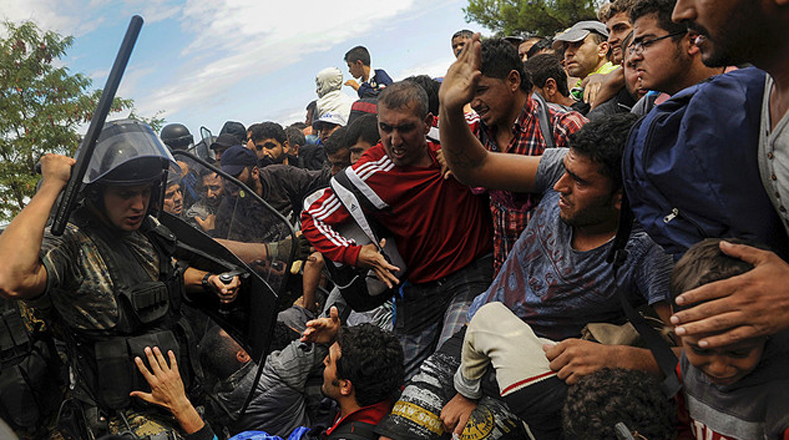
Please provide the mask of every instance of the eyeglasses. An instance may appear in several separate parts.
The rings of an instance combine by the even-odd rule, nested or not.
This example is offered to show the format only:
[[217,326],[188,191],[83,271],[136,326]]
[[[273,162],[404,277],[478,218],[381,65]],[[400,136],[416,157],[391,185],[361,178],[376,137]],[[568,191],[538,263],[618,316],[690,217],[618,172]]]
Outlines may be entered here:
[[657,42],[669,38],[684,35],[689,31],[684,30],[682,31],[675,32],[664,36],[652,39],[647,40],[635,41],[630,45],[628,46],[629,54],[638,56],[642,55],[644,50],[652,46]]

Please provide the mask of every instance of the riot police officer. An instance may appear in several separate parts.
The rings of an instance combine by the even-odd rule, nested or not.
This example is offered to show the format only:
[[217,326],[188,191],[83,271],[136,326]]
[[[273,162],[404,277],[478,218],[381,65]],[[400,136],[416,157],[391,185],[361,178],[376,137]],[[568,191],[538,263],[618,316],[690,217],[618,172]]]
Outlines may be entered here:
[[[179,354],[179,359],[194,359],[189,327],[180,310],[182,293],[217,294],[224,303],[234,300],[240,286],[238,278],[224,285],[217,275],[190,267],[174,259],[175,236],[150,215],[151,208],[158,205],[166,170],[176,163],[148,125],[137,121],[123,120],[105,124],[84,178],[83,201],[73,213],[62,236],[52,236],[44,226],[59,194],[68,182],[74,160],[66,156],[46,155],[41,159],[43,179],[38,192],[0,237],[0,296],[25,300],[44,313],[57,335],[65,341],[72,375],[71,397],[83,412],[88,427],[67,427],[77,438],[88,430],[97,437],[106,433],[131,432],[139,438],[172,438],[171,428],[155,409],[143,407],[129,398],[129,393],[140,387],[141,378],[135,375],[133,360],[146,345],[163,345]],[[185,361],[183,373],[188,377],[199,369]]]

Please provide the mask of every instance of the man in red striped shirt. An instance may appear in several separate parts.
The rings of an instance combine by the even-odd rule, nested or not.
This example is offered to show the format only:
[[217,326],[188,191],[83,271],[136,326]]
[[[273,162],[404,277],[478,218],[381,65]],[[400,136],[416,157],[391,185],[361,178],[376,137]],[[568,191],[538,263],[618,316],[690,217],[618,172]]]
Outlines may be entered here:
[[[434,118],[429,112],[426,93],[415,83],[404,81],[389,86],[381,93],[378,104],[378,126],[382,141],[368,150],[348,171],[348,176],[375,205],[376,211],[366,213],[392,234],[409,270],[397,296],[395,331],[404,346],[407,376],[411,374],[434,349],[464,325],[468,306],[475,296],[485,290],[491,281],[491,260],[489,256],[492,238],[491,223],[486,202],[454,179],[444,179],[436,155],[440,146],[425,139]],[[334,227],[352,219],[332,190],[328,188],[315,193],[305,201],[305,210],[302,215],[302,231],[317,250],[333,261],[373,270],[379,278],[391,287],[401,282],[393,274],[399,269],[388,262],[373,243],[361,246],[339,234]]]

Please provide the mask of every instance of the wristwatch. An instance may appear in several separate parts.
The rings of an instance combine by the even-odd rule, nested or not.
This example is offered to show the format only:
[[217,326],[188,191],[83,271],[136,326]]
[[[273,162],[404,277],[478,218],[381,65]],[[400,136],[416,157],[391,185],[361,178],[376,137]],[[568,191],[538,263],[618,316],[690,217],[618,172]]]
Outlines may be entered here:
[[206,273],[202,279],[202,286],[205,291],[210,293],[211,289],[209,281],[210,276],[214,275],[214,274],[210,272],[206,272]]

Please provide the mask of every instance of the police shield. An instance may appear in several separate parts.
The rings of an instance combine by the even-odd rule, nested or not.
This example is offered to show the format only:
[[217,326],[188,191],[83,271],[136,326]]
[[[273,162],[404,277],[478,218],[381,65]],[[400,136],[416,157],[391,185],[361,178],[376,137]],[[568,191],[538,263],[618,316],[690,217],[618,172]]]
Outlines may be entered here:
[[[281,297],[288,280],[290,265],[295,248],[286,245],[296,239],[295,232],[286,219],[240,181],[201,159],[186,152],[178,151],[173,154],[180,164],[189,164],[181,173],[192,177],[200,197],[190,206],[185,206],[179,216],[162,212],[160,219],[179,239],[179,257],[195,267],[225,276],[230,281],[235,274],[242,278],[242,288],[236,300],[228,304],[221,303],[214,295],[191,295],[187,297],[188,303],[206,314],[223,328],[255,358],[259,359],[266,353]],[[272,250],[291,250],[286,252]]]

